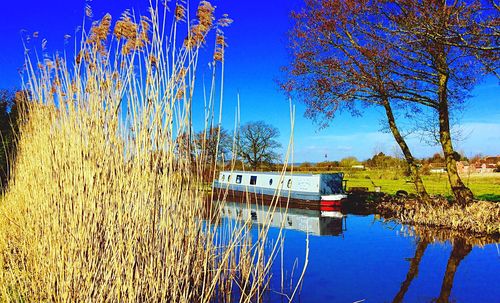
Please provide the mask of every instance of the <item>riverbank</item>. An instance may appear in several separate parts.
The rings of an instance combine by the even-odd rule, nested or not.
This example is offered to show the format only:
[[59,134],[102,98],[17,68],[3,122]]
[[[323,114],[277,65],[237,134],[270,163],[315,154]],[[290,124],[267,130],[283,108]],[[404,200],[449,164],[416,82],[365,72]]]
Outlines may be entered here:
[[443,197],[434,197],[430,203],[423,203],[415,198],[405,198],[393,196],[385,196],[375,207],[377,213],[388,219],[394,219],[403,224],[409,224],[440,228],[463,232],[472,233],[480,235],[491,235],[496,236],[500,235],[500,203],[487,201],[475,201],[463,207],[452,203]]

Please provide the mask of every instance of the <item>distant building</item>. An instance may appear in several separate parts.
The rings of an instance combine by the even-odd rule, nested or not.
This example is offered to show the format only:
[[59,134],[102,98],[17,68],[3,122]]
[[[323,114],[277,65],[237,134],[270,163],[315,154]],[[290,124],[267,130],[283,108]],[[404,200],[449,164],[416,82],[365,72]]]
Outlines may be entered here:
[[500,156],[488,156],[476,161],[473,166],[474,166],[475,172],[480,173],[489,173],[493,172],[498,168],[496,167],[500,167]]
[[[462,174],[473,173],[490,173],[496,171],[497,168],[500,167],[500,156],[488,156],[476,161],[473,163],[466,161],[456,161],[457,171]],[[446,167],[444,163],[435,162],[429,164],[429,172],[434,173],[444,173],[447,171]]]
[[430,168],[429,172],[432,173],[445,173],[447,171],[445,167],[436,167],[434,168]]
[[457,164],[457,171],[460,173],[470,173],[475,172],[475,167],[470,165],[468,161],[457,161],[456,166]]
[[445,173],[447,170],[444,163],[435,162],[433,163],[429,163],[428,168],[429,166],[429,172],[432,173]]

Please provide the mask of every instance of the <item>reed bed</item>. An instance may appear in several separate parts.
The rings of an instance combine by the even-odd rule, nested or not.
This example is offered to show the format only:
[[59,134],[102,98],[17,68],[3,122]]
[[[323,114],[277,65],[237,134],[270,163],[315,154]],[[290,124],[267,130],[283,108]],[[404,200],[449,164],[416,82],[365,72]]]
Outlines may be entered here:
[[[178,4],[170,13],[166,7],[152,5],[149,16],[137,17],[126,11],[115,23],[109,14],[97,21],[85,33],[74,58],[64,56],[40,57],[28,53],[25,88],[30,101],[21,115],[17,157],[8,190],[0,202],[0,301],[109,302],[157,302],[260,301],[270,278],[270,265],[278,249],[277,244],[270,245],[267,240],[268,226],[261,227],[257,238],[252,239],[248,223],[215,228],[209,223],[218,215],[213,206],[206,208],[206,196],[202,186],[207,168],[217,163],[207,163],[207,151],[195,149],[192,143],[191,116],[200,49],[211,32],[215,32],[215,49],[213,57],[214,80],[216,67],[223,72],[224,39],[222,28],[231,21],[225,16],[215,21],[213,5],[203,0],[196,8],[196,17],[190,20],[188,7]],[[207,121],[213,120],[216,94],[210,91]],[[188,35],[179,39],[181,31]]]
[[404,224],[412,224],[468,233],[478,235],[489,235],[497,237],[500,235],[500,203],[484,201],[475,201],[464,206],[449,203],[446,199],[435,197],[431,203],[423,203],[417,200],[411,199],[393,197],[377,205],[377,211],[387,218],[392,218],[397,220]]

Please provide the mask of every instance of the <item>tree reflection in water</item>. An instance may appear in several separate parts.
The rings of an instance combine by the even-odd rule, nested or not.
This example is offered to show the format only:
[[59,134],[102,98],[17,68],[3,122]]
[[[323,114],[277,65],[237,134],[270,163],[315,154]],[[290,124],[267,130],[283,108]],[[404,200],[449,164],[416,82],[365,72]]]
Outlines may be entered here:
[[393,303],[403,302],[404,297],[408,290],[411,283],[418,274],[420,263],[425,251],[429,244],[436,242],[443,242],[450,241],[452,244],[452,250],[448,261],[439,296],[432,302],[442,303],[449,302],[455,276],[461,262],[472,250],[474,246],[483,246],[489,243],[496,243],[498,239],[492,238],[485,236],[480,237],[470,236],[456,232],[426,228],[412,227],[409,231],[409,235],[418,239],[417,245],[414,256],[411,260],[409,269],[406,278],[402,283],[399,291],[393,299]]
[[418,274],[418,270],[420,262],[429,243],[427,240],[423,240],[419,239],[415,253],[415,256],[411,260],[410,267],[405,280],[401,285],[401,287],[399,291],[393,300],[393,303],[397,303],[402,302],[405,295],[410,285],[413,280]]
[[472,250],[473,246],[466,241],[465,239],[461,238],[456,238],[453,242],[453,248],[450,257],[448,261],[444,279],[442,285],[440,294],[436,301],[438,303],[442,303],[449,302],[449,298],[453,284],[455,274],[461,262]]

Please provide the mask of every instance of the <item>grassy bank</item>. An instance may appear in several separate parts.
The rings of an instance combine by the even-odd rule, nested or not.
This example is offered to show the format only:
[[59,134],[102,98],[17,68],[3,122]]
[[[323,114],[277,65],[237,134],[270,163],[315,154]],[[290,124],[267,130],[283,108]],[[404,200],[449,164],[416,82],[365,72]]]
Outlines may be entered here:
[[[415,189],[409,178],[404,176],[401,172],[390,170],[375,169],[365,170],[339,170],[345,172],[345,179],[348,180],[347,185],[348,188],[355,187],[364,187],[371,191],[375,191],[375,187],[380,187],[381,191],[390,194],[394,194],[399,190],[404,190],[410,193],[415,193]],[[477,173],[473,174],[465,174],[461,176],[465,184],[470,187],[476,197],[481,200],[496,201],[500,201],[500,173],[494,173],[484,174]],[[453,196],[448,181],[447,176],[444,172],[421,176],[428,192],[432,195]],[[329,171],[323,171],[326,173]]]

